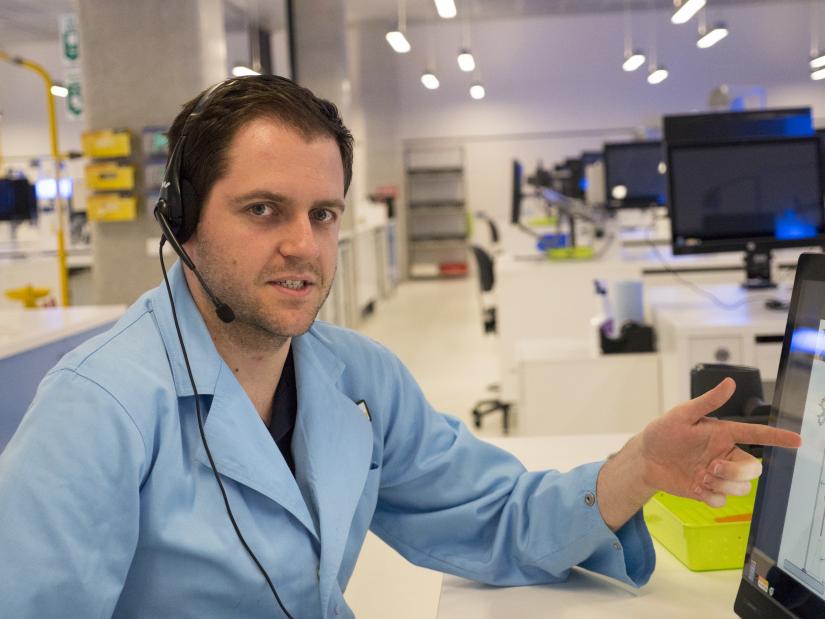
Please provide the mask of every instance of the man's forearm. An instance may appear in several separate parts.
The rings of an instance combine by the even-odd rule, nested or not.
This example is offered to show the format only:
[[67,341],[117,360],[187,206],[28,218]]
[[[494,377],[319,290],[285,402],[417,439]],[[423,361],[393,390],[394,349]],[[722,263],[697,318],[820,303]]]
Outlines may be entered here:
[[603,519],[611,530],[616,531],[638,512],[654,493],[656,489],[646,485],[641,450],[641,437],[637,434],[622,449],[605,463],[598,476],[596,492],[599,509]]

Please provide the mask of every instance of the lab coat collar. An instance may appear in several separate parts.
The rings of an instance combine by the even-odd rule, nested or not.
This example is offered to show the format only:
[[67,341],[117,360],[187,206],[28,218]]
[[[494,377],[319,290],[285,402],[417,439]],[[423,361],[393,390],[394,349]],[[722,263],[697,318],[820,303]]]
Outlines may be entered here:
[[293,339],[298,399],[298,416],[292,446],[298,474],[303,486],[309,490],[310,500],[319,524],[321,544],[320,583],[322,608],[326,608],[337,579],[354,515],[362,496],[369,471],[372,467],[373,433],[370,421],[357,404],[340,390],[337,381],[345,367],[316,329],[311,329],[307,334]]
[[[223,362],[215,347],[204,321],[189,290],[180,262],[179,260],[168,270],[168,277],[182,334],[198,393],[204,395],[214,394],[221,367]],[[191,382],[186,367],[174,323],[172,311],[165,285],[162,284],[149,294],[152,309],[157,315],[157,322],[170,364],[177,395],[181,397],[194,395]]]

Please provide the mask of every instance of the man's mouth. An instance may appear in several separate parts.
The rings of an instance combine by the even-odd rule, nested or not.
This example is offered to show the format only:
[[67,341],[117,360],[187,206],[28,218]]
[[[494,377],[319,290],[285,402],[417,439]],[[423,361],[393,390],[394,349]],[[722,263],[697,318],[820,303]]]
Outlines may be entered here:
[[285,280],[275,280],[273,283],[279,286],[290,289],[295,290],[300,290],[312,284],[305,280],[283,279]]

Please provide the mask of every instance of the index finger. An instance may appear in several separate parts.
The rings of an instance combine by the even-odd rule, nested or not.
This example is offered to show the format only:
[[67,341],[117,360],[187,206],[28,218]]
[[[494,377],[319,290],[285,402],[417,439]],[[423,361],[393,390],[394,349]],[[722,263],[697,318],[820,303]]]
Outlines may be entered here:
[[712,412],[720,408],[732,395],[736,388],[735,382],[731,377],[726,377],[718,384],[713,388],[697,397],[690,400],[680,405],[681,415],[685,421],[692,423],[696,422]]
[[801,436],[797,433],[790,431],[758,424],[750,424],[738,422],[726,421],[728,428],[736,443],[747,444],[753,444],[791,448],[797,448],[801,446]]

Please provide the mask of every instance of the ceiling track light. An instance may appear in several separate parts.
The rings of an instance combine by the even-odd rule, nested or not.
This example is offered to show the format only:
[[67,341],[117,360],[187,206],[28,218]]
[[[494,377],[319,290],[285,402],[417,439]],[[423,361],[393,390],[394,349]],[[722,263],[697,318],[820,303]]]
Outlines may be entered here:
[[812,80],[817,81],[825,79],[825,67],[818,69],[811,72],[810,76]]
[[470,93],[471,97],[475,100],[480,100],[484,98],[486,94],[486,91],[483,85],[479,82],[474,82],[470,89]]
[[671,22],[675,24],[683,24],[687,22],[706,5],[706,0],[678,0],[677,9],[671,17]]
[[709,48],[728,36],[729,31],[725,24],[721,22],[719,22],[710,30],[701,35],[697,42],[697,47],[704,49]]
[[460,50],[457,60],[459,67],[463,72],[471,72],[475,69],[476,65],[474,58],[472,54],[469,49],[465,48]]
[[457,11],[454,0],[434,0],[435,6],[439,16],[445,19],[451,19],[457,16]]
[[814,53],[816,54],[812,54],[812,57],[810,61],[810,68],[813,70],[823,68],[825,67],[825,53],[819,52]]
[[652,85],[656,85],[661,83],[669,76],[669,72],[665,68],[661,66],[656,66],[651,68],[647,78],[648,83]]
[[394,51],[401,54],[407,53],[411,50],[411,46],[409,42],[402,31],[397,30],[395,31],[391,31],[386,34],[386,40]]
[[397,29],[386,33],[385,38],[393,50],[397,53],[402,54],[407,53],[411,50],[411,46],[405,35],[406,25],[406,9],[404,0],[398,0],[397,10],[398,12]]
[[238,64],[232,68],[232,76],[237,77],[260,75],[260,73],[244,65]]
[[634,50],[633,52],[626,56],[622,66],[623,70],[627,72],[633,72],[640,68],[646,62],[646,57],[640,50]]
[[438,79],[433,72],[429,70],[425,70],[421,77],[421,82],[426,89],[430,90],[434,90],[438,88],[440,83]]

